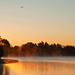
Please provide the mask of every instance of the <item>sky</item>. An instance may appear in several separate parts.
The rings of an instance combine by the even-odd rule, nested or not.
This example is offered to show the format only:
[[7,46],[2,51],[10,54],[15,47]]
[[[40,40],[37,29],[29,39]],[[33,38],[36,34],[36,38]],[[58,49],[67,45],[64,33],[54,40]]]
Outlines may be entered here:
[[[74,45],[75,47],[75,0],[0,0],[0,36],[3,38],[8,39],[8,40],[11,44],[12,46],[17,45],[21,46],[21,45],[26,43],[29,42],[37,43],[42,41],[47,42],[50,44],[56,43],[56,44],[58,43],[64,45]],[[24,6],[23,7],[23,8],[20,7]]]

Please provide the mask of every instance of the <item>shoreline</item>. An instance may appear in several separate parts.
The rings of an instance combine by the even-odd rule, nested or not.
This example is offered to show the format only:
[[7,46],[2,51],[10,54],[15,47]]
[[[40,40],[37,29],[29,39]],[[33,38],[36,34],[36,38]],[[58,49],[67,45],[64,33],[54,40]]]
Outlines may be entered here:
[[0,59],[0,64],[6,64],[13,63],[17,63],[18,61],[19,60],[7,59]]

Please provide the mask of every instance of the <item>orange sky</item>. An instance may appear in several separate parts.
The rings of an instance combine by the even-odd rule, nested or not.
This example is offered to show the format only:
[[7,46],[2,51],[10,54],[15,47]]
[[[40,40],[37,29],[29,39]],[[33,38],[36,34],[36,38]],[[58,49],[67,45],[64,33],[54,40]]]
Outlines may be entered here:
[[[2,38],[8,39],[12,45],[21,45],[26,43],[27,42],[32,42],[37,43],[42,41],[47,42],[51,44],[52,43],[59,43],[63,45],[75,45],[75,7],[74,9],[75,5],[75,1],[74,0],[68,1],[70,0],[40,0],[42,1],[38,0],[9,0],[11,1],[7,0],[1,0],[0,3],[0,36],[2,36]],[[23,8],[20,7],[23,6]]]

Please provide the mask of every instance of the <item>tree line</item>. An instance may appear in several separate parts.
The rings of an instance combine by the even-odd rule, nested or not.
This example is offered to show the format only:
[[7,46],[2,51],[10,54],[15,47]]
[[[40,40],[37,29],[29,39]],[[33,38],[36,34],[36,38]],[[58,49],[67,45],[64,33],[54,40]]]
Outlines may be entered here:
[[29,42],[25,44],[24,44],[21,46],[16,46],[12,47],[7,39],[1,39],[0,44],[1,42],[0,47],[0,57],[3,56],[75,56],[75,46],[70,46],[72,45],[67,46],[63,46],[59,44],[48,44],[47,42],[43,42],[43,41],[37,44],[35,43]]

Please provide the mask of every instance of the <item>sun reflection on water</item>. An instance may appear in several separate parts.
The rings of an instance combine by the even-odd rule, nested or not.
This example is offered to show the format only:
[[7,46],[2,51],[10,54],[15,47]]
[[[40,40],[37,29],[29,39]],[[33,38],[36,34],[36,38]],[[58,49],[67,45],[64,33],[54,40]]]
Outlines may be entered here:
[[68,63],[64,63],[52,62],[20,62],[18,63],[11,64],[7,64],[4,66],[8,67],[9,71],[9,75],[51,75],[49,74],[54,75],[75,75],[75,64],[74,63],[72,64]]

